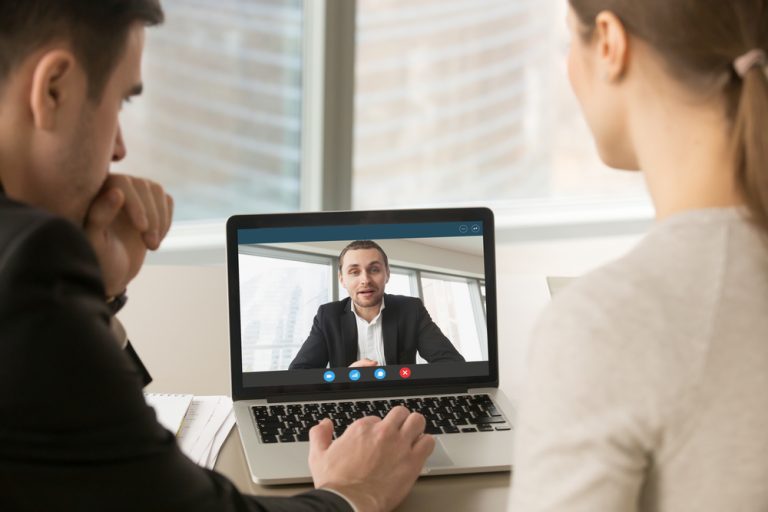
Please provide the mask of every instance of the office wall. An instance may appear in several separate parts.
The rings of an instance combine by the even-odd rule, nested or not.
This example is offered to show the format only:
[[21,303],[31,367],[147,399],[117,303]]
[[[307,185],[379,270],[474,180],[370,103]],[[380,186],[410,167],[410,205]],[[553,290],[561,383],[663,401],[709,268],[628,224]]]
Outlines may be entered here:
[[[600,236],[576,238],[555,238],[544,240],[498,241],[496,251],[498,272],[507,274],[573,276],[581,275],[598,266],[621,256],[633,247],[641,237],[641,234]],[[225,265],[225,257],[223,231],[217,240],[202,247],[164,247],[160,251],[150,253],[147,258],[147,265]],[[477,269],[477,258],[461,254],[445,255],[458,268],[473,272]],[[340,249],[336,244],[327,248],[337,254]],[[407,248],[403,254],[411,254]],[[413,258],[417,261],[424,261],[419,258]]]
[[520,242],[505,242],[497,245],[497,268],[499,273],[522,275],[560,276],[580,276],[595,268],[620,257],[631,249],[643,236],[639,234],[631,235],[560,239]]

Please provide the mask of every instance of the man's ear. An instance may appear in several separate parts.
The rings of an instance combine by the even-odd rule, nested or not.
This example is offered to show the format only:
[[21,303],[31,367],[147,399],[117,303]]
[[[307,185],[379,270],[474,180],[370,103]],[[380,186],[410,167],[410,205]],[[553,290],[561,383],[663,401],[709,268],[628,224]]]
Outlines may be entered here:
[[629,37],[623,22],[611,11],[601,11],[595,19],[595,33],[598,55],[597,54],[598,71],[603,79],[611,82],[622,78],[627,69],[629,56]]
[[42,130],[51,131],[57,126],[57,121],[62,112],[62,105],[74,97],[78,87],[82,89],[83,85],[78,83],[74,56],[70,51],[58,49],[46,53],[41,57],[34,69],[30,94],[30,105],[35,127]]

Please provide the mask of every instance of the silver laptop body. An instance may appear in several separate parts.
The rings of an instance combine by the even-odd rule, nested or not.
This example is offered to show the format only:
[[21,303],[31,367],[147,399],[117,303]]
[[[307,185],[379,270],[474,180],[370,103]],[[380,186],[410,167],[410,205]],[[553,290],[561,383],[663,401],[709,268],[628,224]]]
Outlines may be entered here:
[[[302,430],[310,417],[321,417],[324,410],[366,407],[391,407],[400,402],[443,405],[430,408],[436,446],[423,471],[424,476],[511,470],[515,413],[510,403],[498,387],[499,374],[493,213],[484,207],[447,209],[250,215],[232,216],[227,223],[227,245],[232,393],[237,424],[252,479],[259,484],[292,484],[312,481],[307,462],[309,445]],[[465,362],[427,362],[418,355],[416,361],[388,361],[380,368],[361,369],[356,375],[351,368],[329,364],[315,368],[290,369],[308,337],[318,304],[342,301],[345,294],[337,279],[339,249],[354,240],[376,240],[387,253],[393,278],[386,284],[402,294],[421,298],[436,325],[461,355]],[[487,401],[481,395],[488,395],[493,407],[480,410],[464,404]]]

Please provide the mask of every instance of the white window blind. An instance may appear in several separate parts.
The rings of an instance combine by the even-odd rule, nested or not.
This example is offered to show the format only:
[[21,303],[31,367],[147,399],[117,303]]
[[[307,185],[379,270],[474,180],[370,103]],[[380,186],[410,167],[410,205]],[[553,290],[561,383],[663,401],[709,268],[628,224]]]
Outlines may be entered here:
[[599,162],[592,141],[568,85],[566,73],[567,35],[564,0],[358,0],[356,71],[354,181],[353,204],[356,208],[479,203],[501,206],[521,200],[593,200],[644,197],[645,193],[640,176],[608,170]]
[[142,98],[126,108],[121,116],[129,156],[118,168],[123,171],[149,176],[166,186],[176,198],[176,220],[225,218],[233,214],[295,210],[299,209],[302,115],[302,0],[163,0],[167,21],[163,27],[148,30],[143,72],[146,91]]

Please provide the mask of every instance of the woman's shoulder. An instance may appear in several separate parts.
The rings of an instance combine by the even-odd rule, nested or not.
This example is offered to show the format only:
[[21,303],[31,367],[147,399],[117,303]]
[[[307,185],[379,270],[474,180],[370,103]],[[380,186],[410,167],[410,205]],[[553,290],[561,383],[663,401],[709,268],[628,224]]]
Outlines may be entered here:
[[691,305],[703,301],[710,300],[722,290],[723,280],[733,278],[725,274],[724,270],[746,259],[768,261],[768,248],[761,236],[735,209],[713,209],[688,212],[674,216],[656,225],[636,246],[623,256],[588,273],[567,286],[553,298],[552,309],[562,314],[576,314],[585,319],[600,318],[618,320],[634,316],[664,318],[663,311],[678,309],[691,309]]
[[623,360],[628,366],[661,368],[687,354],[701,353],[701,345],[712,341],[712,319],[729,315],[728,304],[722,297],[735,287],[756,286],[749,270],[737,270],[753,261],[768,263],[768,252],[763,250],[748,223],[729,211],[703,211],[677,216],[654,227],[635,247],[622,257],[587,274],[568,285],[556,295],[537,323],[533,339],[536,350],[544,350],[552,354],[574,351],[605,355],[614,364]]

